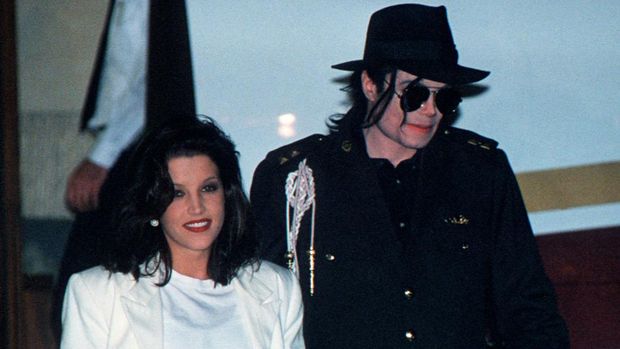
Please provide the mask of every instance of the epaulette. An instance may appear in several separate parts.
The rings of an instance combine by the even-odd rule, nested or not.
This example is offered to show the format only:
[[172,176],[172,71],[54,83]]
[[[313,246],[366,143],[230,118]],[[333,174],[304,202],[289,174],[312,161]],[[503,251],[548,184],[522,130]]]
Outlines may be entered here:
[[295,158],[303,154],[306,154],[310,152],[319,144],[324,141],[326,136],[321,134],[314,134],[312,135],[282,147],[274,150],[270,152],[267,156],[271,161],[275,161],[279,164],[282,165],[286,163],[290,160]]
[[498,142],[492,139],[484,137],[474,132],[466,130],[453,127],[447,127],[441,131],[446,138],[454,142],[471,145],[472,146],[489,151],[495,150],[498,146]]

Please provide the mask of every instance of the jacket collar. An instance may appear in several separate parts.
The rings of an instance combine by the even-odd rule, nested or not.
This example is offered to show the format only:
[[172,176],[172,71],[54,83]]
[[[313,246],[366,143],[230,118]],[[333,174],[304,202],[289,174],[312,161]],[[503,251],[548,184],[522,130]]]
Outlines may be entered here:
[[[381,189],[375,178],[366,174],[376,173],[376,168],[368,157],[362,131],[346,129],[341,132],[333,135],[332,142],[336,142],[330,149],[335,160],[332,165],[338,169],[334,172],[338,176],[347,176],[347,178],[341,178],[341,183],[356,181],[356,186],[365,188],[363,195],[368,195],[375,197],[382,194]],[[420,224],[426,206],[429,202],[433,202],[438,191],[442,189],[444,170],[445,163],[449,161],[449,154],[444,135],[445,128],[441,127],[426,147],[418,151],[415,156],[420,175],[419,182],[424,184],[418,186],[415,211],[417,214],[412,223]],[[388,211],[383,211],[384,216]]]
[[[275,333],[280,333],[273,328],[278,322],[277,316],[280,300],[273,291],[273,280],[264,280],[261,273],[255,272],[256,268],[253,264],[240,269],[237,276],[231,282],[239,297],[243,315],[248,330],[256,347],[266,348],[271,346],[272,338]],[[128,286],[120,297],[122,305],[128,321],[141,347],[152,349],[161,349],[163,341],[163,329],[162,306],[160,292],[160,287],[156,285],[163,277],[163,267],[160,267],[153,276],[145,276],[140,278],[138,282],[133,279],[124,281]]]
[[[237,276],[232,280],[231,284],[237,292],[243,305],[242,312],[248,326],[249,333],[252,335],[253,341],[257,347],[266,348],[271,347],[272,338],[274,334],[280,332],[273,328],[278,323],[277,314],[281,301],[272,290],[273,284],[271,288],[267,286],[266,280],[263,280],[260,273],[258,273],[255,265],[250,265],[240,269]],[[274,280],[267,280],[272,284]]]
[[160,294],[160,287],[156,285],[163,277],[163,271],[160,267],[153,276],[143,276],[138,281],[132,280],[133,286],[121,295],[120,299],[126,315],[129,322],[138,342],[141,347],[152,349],[161,349],[163,341],[163,329],[162,306]]

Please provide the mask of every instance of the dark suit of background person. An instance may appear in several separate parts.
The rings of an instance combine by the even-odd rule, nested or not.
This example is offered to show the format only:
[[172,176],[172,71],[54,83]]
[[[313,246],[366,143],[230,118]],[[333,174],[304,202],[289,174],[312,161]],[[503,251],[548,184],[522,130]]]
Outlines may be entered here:
[[[98,137],[113,125],[107,124],[96,130],[89,129],[89,122],[99,107],[113,104],[117,109],[129,111],[121,117],[126,121],[132,118],[146,118],[132,121],[138,125],[135,136],[125,142],[112,166],[108,169],[86,158],[74,171],[68,181],[67,196],[67,205],[76,215],[66,245],[53,297],[52,323],[56,335],[60,334],[60,312],[65,288],[69,278],[72,274],[100,264],[106,244],[106,235],[112,228],[112,216],[127,185],[125,170],[133,146],[132,142],[145,130],[165,121],[168,115],[195,115],[193,81],[185,5],[184,1],[144,0],[112,0],[109,5],[107,17],[85,103],[82,113],[80,130],[92,132]],[[110,69],[106,69],[106,59],[110,59],[108,42],[136,41],[147,40],[145,50],[135,49],[136,45],[129,45],[132,49],[122,52],[125,62],[135,66],[133,71],[143,70],[144,74],[131,77],[120,76],[131,84],[124,93],[107,93],[101,85]],[[147,26],[146,30],[120,30],[115,32],[119,37],[111,38],[110,31],[112,20],[132,22],[115,25],[138,28]],[[147,37],[126,37],[126,35],[141,35]],[[133,106],[127,104],[136,102],[141,104]],[[136,98],[129,97],[136,93]]]
[[[264,258],[287,265],[285,182],[304,160],[312,172],[315,190],[314,220],[310,208],[303,216],[297,243],[300,277],[305,306],[304,335],[308,348],[484,348],[488,346],[511,348],[568,348],[567,330],[556,308],[554,291],[543,269],[518,185],[505,154],[494,141],[468,131],[441,124],[428,145],[395,167],[386,159],[373,159],[368,156],[363,130],[350,119],[366,115],[354,106],[341,121],[346,121],[328,135],[314,135],[270,152],[255,170],[251,192],[251,201],[264,248]],[[456,56],[444,7],[431,8],[415,4],[387,8],[370,17],[364,60],[339,64],[336,68],[350,71],[390,63],[415,75],[432,80],[465,84],[483,79],[487,72],[456,66]],[[309,251],[314,223],[314,278],[311,282]],[[414,59],[420,54],[432,57],[431,69]],[[454,60],[441,61],[446,56]]]

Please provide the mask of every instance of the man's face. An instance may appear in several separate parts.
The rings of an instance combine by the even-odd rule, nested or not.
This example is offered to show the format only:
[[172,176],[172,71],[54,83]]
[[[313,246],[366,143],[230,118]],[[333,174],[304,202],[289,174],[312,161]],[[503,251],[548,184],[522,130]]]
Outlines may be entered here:
[[[402,110],[400,104],[400,99],[405,88],[418,77],[409,73],[398,70],[395,79],[395,92],[388,104],[383,115],[379,121],[364,132],[368,152],[371,157],[388,158],[395,166],[401,161],[409,158],[415,154],[417,150],[425,147],[430,141],[436,132],[443,115],[435,105],[435,94],[432,92],[420,108],[407,113]],[[375,84],[363,73],[362,82],[365,93],[369,101],[368,110],[372,108],[377,101],[380,94]],[[431,80],[421,79],[418,84],[426,87],[435,92],[447,85],[444,83]],[[384,82],[383,91],[388,88],[389,80],[394,78],[389,74]]]

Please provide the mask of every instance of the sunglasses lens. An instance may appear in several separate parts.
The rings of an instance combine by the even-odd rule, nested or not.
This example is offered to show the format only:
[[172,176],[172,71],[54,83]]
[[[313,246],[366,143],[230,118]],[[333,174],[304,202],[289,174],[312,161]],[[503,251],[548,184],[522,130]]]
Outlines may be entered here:
[[454,112],[462,100],[460,93],[456,89],[450,88],[446,88],[438,91],[435,102],[438,109],[441,113],[445,115]]
[[410,112],[419,109],[422,104],[427,100],[430,94],[428,88],[421,86],[410,86],[404,91],[404,95],[401,99],[401,108],[406,112]]

